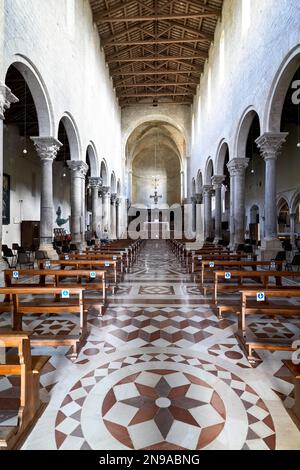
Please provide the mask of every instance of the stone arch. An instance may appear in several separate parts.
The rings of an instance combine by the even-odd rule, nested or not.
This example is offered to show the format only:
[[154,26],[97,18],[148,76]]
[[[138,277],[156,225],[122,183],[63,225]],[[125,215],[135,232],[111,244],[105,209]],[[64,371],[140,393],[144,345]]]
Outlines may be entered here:
[[[261,122],[259,115],[254,108],[251,106],[246,109],[241,118],[238,127],[234,143],[234,156],[238,158],[246,158],[246,150],[249,133],[254,119],[257,116],[260,124]],[[260,126],[261,128],[261,123]]]
[[211,180],[214,174],[214,168],[213,161],[211,157],[209,157],[206,164],[205,171],[205,185],[210,185],[212,184],[212,180]]
[[216,160],[215,166],[217,175],[223,175],[224,171],[224,167],[226,156],[229,151],[229,146],[225,139],[223,139],[220,143],[217,151]]
[[197,193],[201,193],[203,188],[203,178],[201,170],[199,169],[197,173],[196,186],[196,191]]
[[82,155],[81,151],[81,147],[78,129],[76,124],[74,120],[70,114],[66,112],[63,116],[59,122],[62,122],[65,128],[69,143],[71,160],[82,160],[81,155]]
[[117,186],[115,172],[113,171],[112,170],[110,182],[111,193],[116,193],[117,191]]
[[294,75],[300,66],[300,44],[293,48],[285,58],[281,64],[272,82],[265,109],[263,122],[264,126],[264,132],[273,132],[275,133],[280,132],[281,124],[281,116],[287,92]]
[[135,130],[135,129],[144,124],[154,121],[158,121],[163,123],[167,123],[173,126],[180,132],[181,132],[184,137],[185,141],[186,153],[187,154],[190,147],[190,143],[188,134],[185,129],[181,126],[173,119],[169,116],[165,114],[158,114],[156,113],[150,114],[146,117],[140,118],[133,122],[124,135],[124,154],[126,154],[127,143],[130,137]]
[[6,73],[11,66],[15,67],[23,77],[29,88],[34,102],[38,118],[39,134],[40,137],[48,137],[54,135],[54,124],[53,109],[47,88],[40,74],[32,61],[22,54],[15,54],[12,59],[7,68]]
[[101,162],[100,169],[100,176],[102,179],[103,186],[108,186],[108,169],[107,164],[104,158]]
[[297,209],[297,205],[299,205],[300,201],[300,189],[297,189],[292,197],[290,205],[291,211],[291,213],[295,213]]
[[99,170],[97,153],[96,148],[93,142],[90,142],[87,148],[87,152],[86,152],[89,158],[90,166],[90,171],[91,177],[98,177],[99,175]]

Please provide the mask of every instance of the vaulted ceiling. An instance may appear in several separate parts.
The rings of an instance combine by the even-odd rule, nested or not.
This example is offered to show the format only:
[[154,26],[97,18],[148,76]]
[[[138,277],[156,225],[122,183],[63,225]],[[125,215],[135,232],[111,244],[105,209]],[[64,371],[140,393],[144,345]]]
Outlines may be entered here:
[[105,51],[107,61],[121,107],[136,104],[151,104],[156,105],[161,102],[191,104],[209,51],[210,45],[214,38],[214,33],[218,19],[221,15],[223,0],[90,0],[95,22]]

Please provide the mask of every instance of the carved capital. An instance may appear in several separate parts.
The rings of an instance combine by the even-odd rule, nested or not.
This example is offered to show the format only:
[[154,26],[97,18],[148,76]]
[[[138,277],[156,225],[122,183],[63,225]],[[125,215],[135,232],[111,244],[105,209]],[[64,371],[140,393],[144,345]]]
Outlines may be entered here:
[[272,159],[272,160],[276,160],[280,153],[282,146],[286,141],[288,133],[264,133],[255,141],[257,145],[260,150],[261,154],[265,161]]
[[100,177],[90,177],[89,180],[89,186],[93,189],[99,190],[102,186],[102,178]]
[[203,194],[201,193],[195,193],[195,196],[196,204],[202,204],[203,200]]
[[117,193],[112,193],[110,197],[111,197],[111,204],[114,205],[116,204],[117,198]]
[[72,176],[80,178],[85,178],[88,171],[88,166],[85,162],[77,160],[70,160],[72,161],[67,161],[67,164],[71,172]]
[[100,194],[103,198],[104,197],[108,196],[109,190],[110,192],[110,187],[108,186],[102,186],[100,189]]
[[63,144],[56,139],[52,137],[30,137],[33,142],[38,155],[42,162],[46,162],[55,160],[58,151],[62,145]]
[[242,176],[244,175],[249,163],[249,159],[243,158],[233,158],[227,165],[228,171],[229,169],[230,176]]
[[218,175],[212,177],[212,184],[215,190],[218,189],[220,189],[225,179],[225,176],[223,175],[216,176]]
[[0,82],[0,119],[2,120],[6,119],[4,115],[6,110],[10,108],[11,104],[16,103],[19,101],[19,100],[4,83]]
[[214,190],[213,186],[209,185],[204,185],[203,188],[203,193],[204,197],[213,196],[214,192]]

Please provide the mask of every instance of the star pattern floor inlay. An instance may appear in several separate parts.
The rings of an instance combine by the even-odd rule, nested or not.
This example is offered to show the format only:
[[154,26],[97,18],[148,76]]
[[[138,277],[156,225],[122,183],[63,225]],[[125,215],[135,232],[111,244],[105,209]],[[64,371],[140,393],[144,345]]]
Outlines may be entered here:
[[[134,449],[190,449],[300,449],[300,433],[289,413],[294,401],[294,387],[292,377],[281,361],[290,357],[288,352],[259,351],[255,368],[250,366],[236,340],[236,316],[228,313],[219,321],[209,296],[204,298],[198,286],[165,241],[149,241],[144,243],[133,267],[125,276],[114,295],[109,295],[109,304],[101,319],[91,310],[88,317],[89,336],[75,363],[69,359],[67,348],[34,348],[35,354],[52,354],[41,376],[41,397],[48,405],[24,444],[22,449],[94,449],[119,450]],[[264,316],[257,316],[248,322],[252,335],[294,339],[300,337],[300,320],[283,318],[277,320]],[[27,316],[23,326],[36,334],[74,334],[79,325],[77,316]],[[17,396],[19,383],[14,379],[0,378],[0,397]],[[14,424],[16,417],[16,410],[6,410],[0,413],[0,425]],[[0,330],[10,326],[10,316],[3,313],[0,317]]]

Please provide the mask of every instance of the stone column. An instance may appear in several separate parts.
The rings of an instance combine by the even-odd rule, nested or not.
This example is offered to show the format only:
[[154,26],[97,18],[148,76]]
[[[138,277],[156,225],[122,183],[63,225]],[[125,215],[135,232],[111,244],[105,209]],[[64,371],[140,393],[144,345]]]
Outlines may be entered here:
[[220,240],[222,240],[222,184],[225,180],[225,176],[221,175],[223,176],[213,176],[212,181],[213,187],[215,191],[215,239],[214,241],[217,245]]
[[212,204],[213,186],[209,185],[208,185],[203,186],[204,209],[204,236],[205,240],[208,238],[212,238]]
[[120,230],[121,216],[120,211],[121,213],[121,207],[122,199],[119,197],[117,197],[116,202],[116,238],[119,239],[120,239],[121,235]]
[[245,172],[249,162],[249,160],[245,158],[234,158],[229,162],[227,166],[229,170],[230,175],[233,179],[233,221],[232,219],[234,233],[233,240],[233,247],[236,248],[239,244],[243,244],[245,240]]
[[92,192],[92,227],[93,237],[95,233],[96,235],[100,234],[101,228],[100,229],[101,221],[101,200],[99,197],[99,191],[102,185],[102,179],[99,177],[92,177],[90,178],[89,179],[89,184],[91,188]]
[[[4,115],[6,110],[10,108],[11,104],[13,104],[19,101],[18,99],[5,84],[0,81],[0,189],[1,187],[0,194],[0,207],[3,207],[3,190],[2,192],[3,184],[3,120],[5,119]],[[0,255],[0,268],[7,269],[7,264],[3,261]],[[1,249],[2,245],[2,215],[0,218],[0,231]]]
[[110,228],[109,219],[109,195],[110,187],[104,186],[103,186],[100,191],[102,199],[102,231],[106,230],[108,233]]
[[191,200],[192,208],[192,231],[195,232],[196,232],[196,217],[197,201],[195,196],[193,196],[189,199]]
[[293,249],[296,249],[295,234],[295,229],[296,213],[290,213],[290,236],[291,242]]
[[116,193],[112,193],[111,196],[110,201],[111,199],[110,212],[110,234],[111,234],[110,238],[114,240],[117,238],[116,232],[117,230],[117,220],[116,207],[117,195]]
[[277,191],[276,182],[277,176],[276,167],[277,159],[280,153],[282,146],[286,140],[288,133],[265,133],[256,140],[256,143],[260,150],[262,156],[265,162],[265,239],[265,243],[275,241],[277,237],[277,209],[276,205]]
[[85,178],[88,170],[88,166],[85,162],[81,161],[71,161],[73,160],[67,162],[69,168],[71,172],[71,227],[72,243],[79,244],[84,244],[85,226],[85,221],[84,206],[83,202],[85,198]]
[[40,250],[46,251],[50,257],[55,257],[56,252],[53,248],[53,210],[54,206],[53,197],[53,161],[55,160],[58,151],[62,145],[58,140],[52,137],[31,137],[38,155],[41,161],[41,192],[40,215]]

